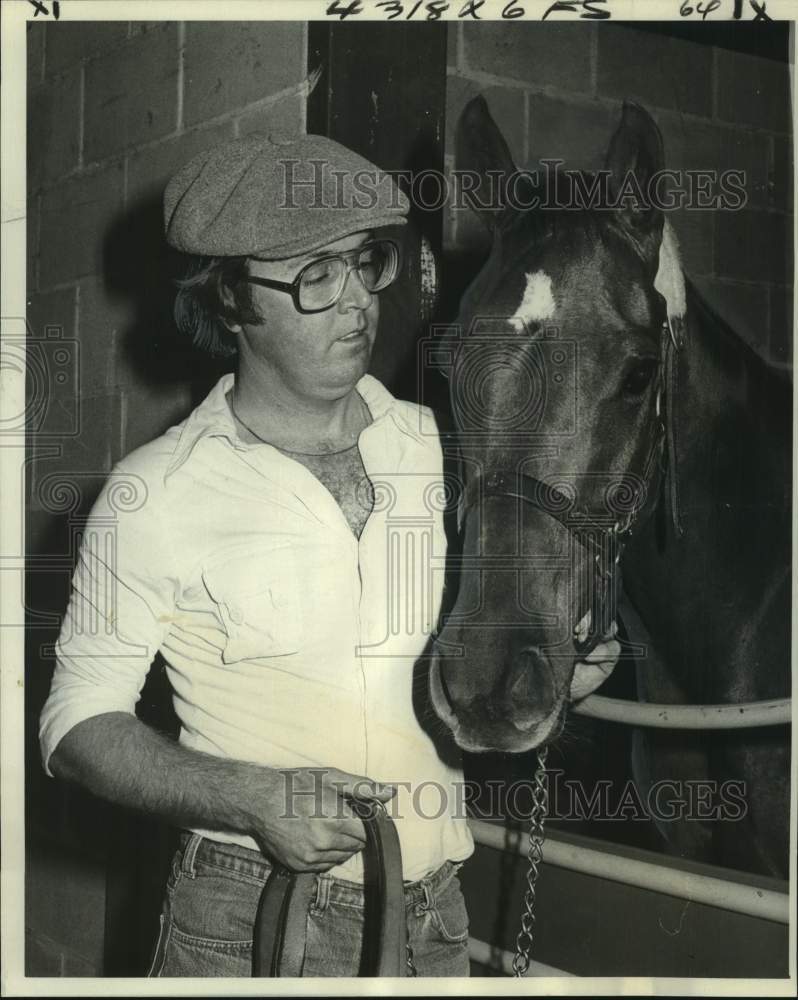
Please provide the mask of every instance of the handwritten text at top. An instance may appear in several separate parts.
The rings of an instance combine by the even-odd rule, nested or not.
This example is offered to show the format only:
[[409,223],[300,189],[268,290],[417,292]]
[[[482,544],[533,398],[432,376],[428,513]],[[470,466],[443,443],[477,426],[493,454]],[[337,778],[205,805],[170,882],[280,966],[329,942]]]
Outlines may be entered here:
[[[550,20],[607,20],[613,17],[628,19],[633,13],[629,0],[420,0],[323,0],[325,16],[343,21],[363,15],[367,19],[436,21],[445,20]],[[674,18],[699,20],[771,21],[768,4],[781,10],[783,1],[792,4],[795,0],[672,0]]]

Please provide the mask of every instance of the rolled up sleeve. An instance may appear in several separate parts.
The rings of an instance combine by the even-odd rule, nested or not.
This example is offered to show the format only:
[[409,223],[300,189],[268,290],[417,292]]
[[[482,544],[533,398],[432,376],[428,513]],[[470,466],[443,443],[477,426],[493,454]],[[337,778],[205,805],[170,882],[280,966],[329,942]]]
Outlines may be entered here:
[[133,714],[150,666],[169,629],[173,617],[177,583],[171,562],[168,532],[154,496],[142,477],[117,466],[112,472],[85,525],[72,584],[70,600],[55,648],[56,662],[49,695],[41,713],[39,734],[42,759],[46,773],[50,775],[49,759],[62,738],[79,722],[111,711]]

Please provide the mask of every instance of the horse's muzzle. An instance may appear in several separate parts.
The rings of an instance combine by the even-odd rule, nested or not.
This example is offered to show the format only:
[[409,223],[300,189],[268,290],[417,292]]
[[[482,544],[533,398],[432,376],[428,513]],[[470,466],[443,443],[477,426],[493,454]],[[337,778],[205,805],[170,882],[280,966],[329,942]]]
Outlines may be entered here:
[[[492,750],[518,752],[537,747],[559,731],[565,706],[563,699],[559,697],[552,666],[546,654],[538,647],[528,646],[515,651],[510,667],[497,675],[495,668],[475,671],[473,663],[467,666],[462,658],[447,658],[439,653],[433,658],[430,669],[430,695],[436,713],[451,730],[455,740],[463,749],[478,752]],[[474,676],[488,681],[479,690],[474,687]]]

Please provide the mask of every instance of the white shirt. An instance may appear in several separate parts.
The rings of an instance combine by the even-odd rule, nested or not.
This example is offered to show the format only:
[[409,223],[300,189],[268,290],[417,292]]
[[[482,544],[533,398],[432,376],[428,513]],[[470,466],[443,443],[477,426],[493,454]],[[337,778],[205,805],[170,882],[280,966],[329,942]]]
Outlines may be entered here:
[[[128,456],[114,468],[86,524],[71,597],[56,648],[57,660],[50,695],[41,715],[40,739],[45,769],[59,740],[81,720],[112,711],[133,712],[155,652],[165,657],[184,746],[208,753],[274,767],[333,767],[381,781],[403,783],[390,809],[397,823],[406,880],[421,878],[447,860],[462,860],[474,850],[462,807],[462,774],[457,758],[443,760],[427,730],[440,732],[441,724],[421,725],[413,705],[413,671],[437,619],[442,592],[446,543],[442,525],[442,458],[437,430],[430,410],[395,399],[374,377],[364,375],[357,387],[374,420],[358,438],[364,467],[375,488],[375,506],[358,540],[332,495],[306,468],[269,445],[241,442],[224,396],[235,380],[227,374],[185,421]],[[363,880],[360,854],[331,870],[342,879]],[[250,837],[199,829],[206,836],[258,849]]]

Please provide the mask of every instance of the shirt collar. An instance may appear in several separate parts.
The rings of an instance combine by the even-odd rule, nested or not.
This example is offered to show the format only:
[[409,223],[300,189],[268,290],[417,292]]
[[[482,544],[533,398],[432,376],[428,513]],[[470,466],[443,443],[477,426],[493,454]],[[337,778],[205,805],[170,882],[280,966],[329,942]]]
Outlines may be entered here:
[[202,438],[212,436],[226,436],[234,446],[238,441],[234,423],[225,397],[230,388],[234,385],[235,377],[233,373],[228,373],[222,376],[200,405],[193,410],[182,424],[177,442],[172,457],[164,474],[164,482],[185,463],[196,445]]
[[[225,396],[235,384],[234,372],[223,375],[200,405],[194,409],[182,424],[177,442],[172,457],[164,474],[164,482],[187,461],[198,442],[206,437],[226,437],[235,448],[245,450],[251,447],[240,440]],[[414,426],[403,410],[402,405],[382,383],[373,376],[366,374],[358,381],[356,388],[369,408],[374,423],[386,417],[392,417],[400,430],[417,441],[424,442],[420,429]]]

